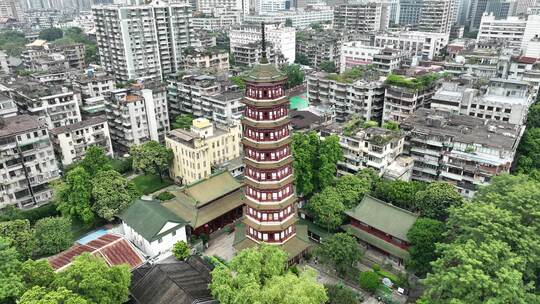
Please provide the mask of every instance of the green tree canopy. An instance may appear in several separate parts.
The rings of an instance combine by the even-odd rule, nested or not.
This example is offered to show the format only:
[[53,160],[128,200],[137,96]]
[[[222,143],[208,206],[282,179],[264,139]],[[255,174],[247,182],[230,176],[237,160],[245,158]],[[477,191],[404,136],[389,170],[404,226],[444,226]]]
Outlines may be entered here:
[[341,195],[342,201],[346,209],[351,209],[358,205],[361,200],[364,196],[370,192],[371,185],[371,181],[366,178],[353,175],[346,175],[337,179],[335,184],[335,188],[339,195]]
[[369,121],[365,121],[362,126],[363,128],[367,128],[376,127],[378,126],[378,123],[377,122],[372,120],[367,120]]
[[36,286],[31,289],[25,292],[22,296],[20,300],[19,304],[92,304],[79,295],[63,287],[51,291],[43,287],[39,286]]
[[16,249],[21,259],[26,259],[32,256],[36,248],[36,242],[34,236],[34,231],[31,226],[29,220],[24,219],[19,219],[11,221],[4,222],[0,222],[0,237],[6,238],[10,241],[12,246]]
[[316,282],[316,272],[313,270],[309,271],[304,271],[298,276],[292,273],[288,273],[282,276],[275,276],[269,279],[261,293],[262,301],[261,303],[268,304],[288,304],[297,303],[314,304],[325,303],[328,299],[324,287]]
[[365,271],[360,273],[359,278],[359,283],[362,288],[372,293],[376,291],[379,287],[381,284],[381,279],[378,274],[373,271]]
[[25,48],[27,41],[23,32],[13,31],[3,31],[0,35],[0,49],[4,50],[9,56],[19,56]]
[[49,41],[53,41],[55,40],[63,37],[63,32],[61,29],[52,27],[53,28],[50,28],[44,29],[39,32],[39,39],[43,39]]
[[304,73],[300,68],[300,66],[295,64],[289,65],[291,64],[286,64],[288,65],[283,66],[281,70],[283,72],[287,74],[288,80],[287,78],[286,89],[290,89],[302,84],[303,83],[305,74]]
[[346,233],[337,233],[326,239],[324,241],[316,251],[317,255],[320,257],[322,262],[334,266],[340,274],[345,275],[352,269],[362,256],[355,237]]
[[315,189],[314,179],[316,162],[317,146],[318,148],[319,139],[315,132],[310,132],[309,134],[293,133],[293,142],[292,147],[294,158],[293,165],[294,169],[296,190],[300,195],[309,196]]
[[38,250],[40,254],[47,255],[55,254],[68,248],[73,244],[73,235],[71,229],[71,222],[70,218],[64,217],[46,217],[37,221],[35,225],[35,236],[38,246]]
[[57,204],[57,208],[63,216],[78,219],[87,225],[92,223],[95,217],[95,216],[91,209],[91,189],[92,191],[91,177],[83,167],[78,166],[68,172],[66,176],[65,181],[57,183],[54,187],[55,193],[55,200]]
[[137,146],[131,147],[130,151],[133,158],[133,165],[134,169],[144,172],[146,174],[155,174],[159,175],[161,181],[163,181],[163,174],[168,168],[172,160],[173,156],[172,150],[162,145],[155,141],[149,141],[145,143]]
[[419,212],[423,216],[444,221],[448,215],[448,208],[452,206],[458,206],[462,203],[463,199],[452,184],[441,182],[435,182],[428,185],[425,190],[419,191],[416,195],[415,210]]
[[21,263],[18,259],[19,257],[17,251],[14,247],[11,247],[11,241],[8,239],[0,237],[0,303],[13,303],[16,298],[24,291],[24,284],[23,279],[19,272]]
[[399,129],[399,124],[397,122],[393,121],[388,121],[382,124],[382,126],[383,128],[391,130],[398,131]]
[[35,286],[47,287],[54,281],[55,275],[54,271],[50,265],[47,260],[33,260],[29,259],[22,263],[20,270],[20,273],[25,284],[25,289],[29,289]]
[[333,285],[324,285],[329,299],[326,304],[360,304],[359,296],[356,292],[349,288],[341,284],[337,284]]
[[71,265],[65,270],[59,273],[52,285],[53,288],[59,288],[63,287],[79,295],[86,300],[93,303],[114,304],[122,303],[128,300],[129,288],[131,277],[128,265],[122,265],[109,267],[105,261],[88,253],[84,253],[74,259]]
[[105,150],[100,146],[93,145],[88,148],[84,157],[80,162],[80,164],[91,177],[94,177],[98,172],[112,169],[112,165],[111,160],[106,154]]
[[534,128],[527,128],[522,138],[518,148],[520,155],[518,163],[518,172],[526,173],[530,170],[535,169],[540,169],[540,158],[536,156],[540,155],[540,127],[536,127]]
[[181,129],[188,130],[191,128],[194,117],[192,115],[188,114],[183,114],[178,116],[177,116],[172,124],[171,128],[174,129]]
[[313,218],[315,223],[331,231],[335,230],[342,225],[344,218],[344,212],[346,209],[341,195],[332,187],[328,187],[316,194],[310,199],[305,208]]
[[334,61],[325,61],[320,64],[320,69],[326,72],[331,73],[336,73],[337,71],[336,65],[335,65]]
[[409,210],[414,210],[415,202],[417,193],[425,189],[427,184],[421,182],[413,181],[409,182],[400,180],[393,181],[385,180],[381,180],[375,184],[374,189],[372,194],[376,197],[388,203],[391,203],[401,208]]
[[318,154],[316,158],[318,161],[316,180],[315,182],[322,190],[333,182],[336,176],[337,170],[337,162],[343,160],[343,153],[341,147],[339,143],[339,136],[333,135],[325,138],[324,140],[320,141],[320,145],[318,150]]
[[406,267],[418,274],[424,275],[431,270],[431,262],[435,261],[438,256],[436,252],[436,244],[443,242],[446,229],[443,222],[427,218],[419,218],[413,225],[407,234],[409,240],[411,245],[409,248],[410,258],[406,262]]
[[94,203],[92,207],[93,211],[100,217],[110,221],[117,215],[126,208],[140,195],[136,189],[134,183],[128,180],[116,171],[112,170],[98,172],[93,181],[92,195],[94,199]]
[[310,65],[309,58],[304,54],[298,53],[297,55],[296,53],[295,62],[296,64],[305,65]]
[[187,259],[189,257],[190,253],[190,249],[188,245],[185,241],[179,241],[174,244],[172,251],[173,254],[177,259],[182,261]]

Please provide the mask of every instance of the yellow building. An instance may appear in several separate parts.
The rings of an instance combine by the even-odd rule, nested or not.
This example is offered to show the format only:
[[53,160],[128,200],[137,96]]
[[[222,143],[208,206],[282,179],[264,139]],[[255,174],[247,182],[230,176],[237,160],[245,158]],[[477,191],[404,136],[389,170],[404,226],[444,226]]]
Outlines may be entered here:
[[165,138],[166,146],[173,150],[174,156],[170,171],[171,178],[178,182],[185,184],[189,184],[204,178],[210,176],[212,166],[218,165],[238,157],[241,155],[241,146],[240,141],[242,137],[240,124],[225,126],[213,125],[208,119],[202,118],[194,119],[191,130],[176,129],[169,132]]

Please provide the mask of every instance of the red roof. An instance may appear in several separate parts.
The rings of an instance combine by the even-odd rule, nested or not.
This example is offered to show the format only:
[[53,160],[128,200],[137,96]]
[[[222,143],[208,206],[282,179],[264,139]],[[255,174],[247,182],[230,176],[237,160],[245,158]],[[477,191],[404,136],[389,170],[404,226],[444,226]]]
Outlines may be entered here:
[[85,252],[89,252],[95,256],[99,256],[105,260],[109,266],[124,264],[128,264],[131,270],[132,269],[136,268],[144,263],[144,260],[141,256],[131,244],[121,236],[113,234],[106,234],[84,245],[80,244],[76,244],[70,248],[48,259],[49,263],[54,269],[56,271],[68,266],[75,257]]
[[464,48],[464,46],[462,45],[449,45],[448,44],[447,49],[450,54],[456,54],[463,50]]
[[533,57],[520,56],[517,61],[519,62],[517,63],[534,64],[535,64],[537,60],[537,58]]

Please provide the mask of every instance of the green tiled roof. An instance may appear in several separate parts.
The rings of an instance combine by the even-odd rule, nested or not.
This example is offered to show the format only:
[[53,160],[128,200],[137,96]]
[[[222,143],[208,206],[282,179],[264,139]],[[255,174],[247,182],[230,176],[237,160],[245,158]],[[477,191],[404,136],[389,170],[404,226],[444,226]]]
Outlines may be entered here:
[[345,225],[341,227],[345,231],[355,236],[365,242],[386,252],[392,255],[404,259],[408,259],[409,255],[408,251],[392,244],[387,242],[384,240],[372,235],[365,231],[351,225]]
[[[172,230],[186,225],[186,221],[161,205],[160,201],[154,200],[147,200],[137,199],[125,210],[118,217],[143,237],[150,242],[158,239]],[[176,223],[179,224],[166,231],[160,233],[161,230],[168,222]]]
[[189,199],[198,207],[202,206],[216,199],[242,187],[242,184],[237,181],[228,171],[223,171],[223,172],[213,175],[206,179],[203,179],[199,181],[182,188],[180,192],[183,194],[184,199]]
[[267,82],[282,81],[287,78],[286,74],[282,73],[276,68],[274,64],[264,63],[266,64],[261,64],[255,65],[251,71],[246,74],[245,80],[249,82]]
[[408,241],[407,234],[412,225],[416,222],[418,215],[375,198],[368,195],[365,195],[361,202],[353,209],[345,212],[347,215],[372,227],[405,241]]

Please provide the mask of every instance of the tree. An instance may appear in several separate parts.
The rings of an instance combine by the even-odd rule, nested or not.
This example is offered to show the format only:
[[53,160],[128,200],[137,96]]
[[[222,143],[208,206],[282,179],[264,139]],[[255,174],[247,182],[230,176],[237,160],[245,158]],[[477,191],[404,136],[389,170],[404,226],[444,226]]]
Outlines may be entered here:
[[408,250],[411,257],[406,262],[406,267],[421,275],[428,273],[431,269],[430,263],[438,258],[437,257],[435,244],[443,242],[444,238],[445,227],[443,223],[439,221],[427,218],[419,218],[413,225],[408,232],[407,235],[411,245]]
[[360,202],[364,195],[370,192],[371,185],[371,181],[366,178],[364,178],[352,175],[346,175],[341,177],[336,181],[335,188],[338,194],[341,196],[343,204],[346,209],[351,209],[356,206]]
[[527,301],[528,296],[519,269],[522,263],[521,259],[511,252],[510,247],[501,241],[493,240],[478,244],[471,239],[466,242],[441,245],[443,255],[433,263],[433,273],[428,274],[424,282],[427,288],[422,298],[429,303],[466,303],[470,304],[491,303],[532,303]]
[[309,26],[314,30],[318,31],[322,31],[323,29],[322,25],[319,23],[313,23]]
[[70,247],[73,242],[73,235],[71,229],[71,222],[70,218],[62,217],[47,217],[37,221],[35,225],[35,236],[38,246],[39,253],[45,255],[50,255],[55,254]]
[[330,231],[333,231],[343,224],[344,216],[344,212],[346,209],[343,203],[343,200],[340,194],[332,187],[328,187],[316,194],[311,198],[306,206],[306,209],[313,218],[315,223],[316,223]]
[[22,263],[22,265],[20,269],[20,273],[25,284],[25,289],[29,289],[35,286],[47,287],[54,281],[55,275],[54,271],[50,265],[47,260],[36,260],[36,261],[29,259]]
[[190,253],[190,249],[186,242],[184,241],[179,241],[174,244],[172,251],[173,255],[179,260],[182,261],[186,260],[189,257]]
[[319,141],[318,136],[313,131],[308,134],[296,133],[293,134],[292,152],[293,150],[294,160],[293,164],[294,170],[296,190],[301,196],[309,196],[315,189],[314,181],[315,165],[315,158]]
[[537,102],[532,105],[529,109],[528,115],[527,118],[527,128],[540,128],[540,104],[539,100],[540,94],[538,95],[537,96]]
[[33,288],[25,292],[18,303],[21,304],[92,304],[79,295],[63,287],[51,291],[43,287],[39,286],[34,286]]
[[334,61],[325,61],[321,63],[319,67],[320,67],[320,69],[328,73],[336,73],[337,69],[335,64]]
[[79,219],[84,223],[88,225],[92,223],[95,216],[91,209],[91,197],[92,185],[90,176],[83,167],[78,166],[68,172],[64,181],[54,185],[55,197],[57,208],[63,216]]
[[158,174],[162,182],[163,180],[163,174],[168,168],[173,157],[173,153],[171,149],[167,148],[155,141],[149,141],[141,145],[131,147],[130,151],[133,157],[133,165],[134,169],[139,170],[147,174]]
[[310,65],[310,63],[309,59],[306,55],[299,53],[300,54],[296,54],[295,61],[296,64],[305,65]]
[[36,248],[36,244],[34,236],[34,231],[31,227],[29,220],[23,219],[19,219],[21,220],[16,220],[4,222],[0,222],[0,237],[6,238],[10,241],[12,246],[16,249],[19,255],[23,260],[28,258],[32,256]]
[[117,215],[131,204],[133,200],[140,196],[133,182],[124,178],[119,172],[112,170],[98,172],[98,173],[91,183],[93,184],[92,195],[94,199],[94,203],[92,209],[98,216],[107,220],[112,221],[116,215]]
[[319,189],[323,189],[329,185],[334,181],[337,171],[337,162],[343,160],[343,152],[339,143],[339,137],[335,135],[332,135],[325,138],[320,144],[319,150],[316,158],[318,161],[317,172],[317,178],[314,185],[318,185]]
[[519,158],[517,171],[520,172],[527,173],[528,170],[535,169],[540,169],[540,158],[536,157],[540,152],[540,128],[528,128],[525,132],[522,138],[517,151],[521,154]]
[[81,160],[80,164],[91,177],[94,177],[98,172],[112,169],[111,159],[107,156],[104,149],[100,146],[93,145],[89,147],[86,151],[84,158]]
[[53,41],[55,40],[63,37],[63,32],[61,29],[52,27],[54,28],[48,28],[40,31],[39,34],[38,38],[41,39],[43,39],[49,41]]
[[290,89],[295,87],[303,83],[304,79],[304,72],[301,70],[299,65],[293,64],[288,64],[284,66],[283,66],[281,70],[286,74],[287,74],[287,78],[286,89]]
[[416,196],[415,210],[419,211],[422,216],[440,220],[445,220],[448,215],[448,208],[451,206],[456,206],[462,204],[462,197],[456,190],[453,185],[443,182],[435,182],[428,185],[425,190],[419,191]]
[[374,292],[378,289],[381,283],[381,280],[378,274],[373,271],[365,271],[360,273],[359,278],[359,283],[360,287],[361,287],[369,292],[373,293]]
[[391,130],[398,131],[399,129],[399,124],[397,122],[393,121],[388,121],[384,123],[383,123],[382,127],[386,129]]
[[325,304],[359,304],[360,302],[359,296],[356,292],[349,288],[341,284],[336,284],[334,285],[325,285],[326,292],[329,299]]
[[287,254],[279,247],[267,245],[241,250],[231,261],[228,265],[218,265],[212,272],[212,281],[209,286],[213,296],[222,304],[246,304],[250,303],[273,304],[303,303],[308,304],[319,304],[327,300],[323,287],[316,283],[313,273],[303,273],[299,276],[286,272]]
[[286,18],[285,22],[285,26],[288,27],[293,27],[293,23],[291,18]]
[[324,241],[316,251],[322,262],[334,266],[340,275],[346,275],[355,265],[360,259],[362,255],[360,251],[355,237],[346,233],[336,233]]
[[113,266],[111,267],[102,259],[85,253],[75,258],[71,265],[66,270],[59,272],[52,285],[53,288],[59,288],[63,287],[79,295],[88,301],[93,303],[114,304],[122,303],[128,300],[129,290],[131,276],[128,265]]
[[369,120],[363,123],[362,128],[366,128],[377,127],[378,125],[379,124],[375,121]]
[[[245,89],[246,88],[246,84],[245,79],[241,76],[231,76],[229,79],[236,85],[241,89]],[[231,56],[232,62],[234,62],[234,56]]]
[[381,180],[374,184],[374,189],[372,194],[376,197],[386,202],[408,210],[413,210],[414,208],[417,193],[425,189],[427,184],[415,181],[410,182],[398,180],[395,181]]
[[175,118],[175,120],[172,124],[172,129],[181,129],[188,130],[191,128],[193,119],[194,119],[192,115],[188,114],[181,114]]
[[21,276],[19,273],[21,263],[18,259],[18,255],[17,251],[11,244],[10,240],[2,237],[0,237],[0,303],[11,303],[24,291],[24,284]]

